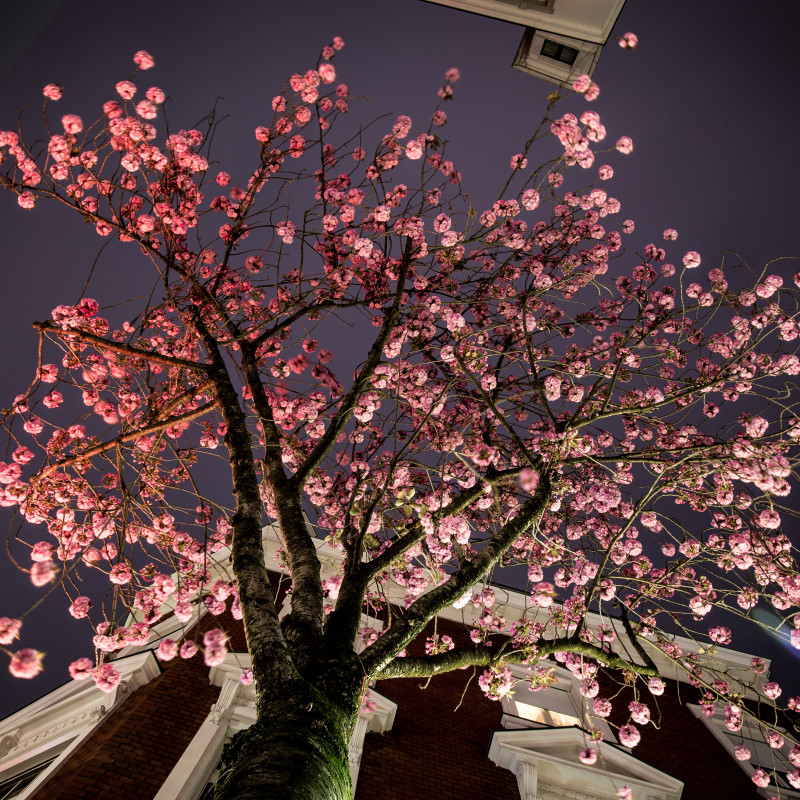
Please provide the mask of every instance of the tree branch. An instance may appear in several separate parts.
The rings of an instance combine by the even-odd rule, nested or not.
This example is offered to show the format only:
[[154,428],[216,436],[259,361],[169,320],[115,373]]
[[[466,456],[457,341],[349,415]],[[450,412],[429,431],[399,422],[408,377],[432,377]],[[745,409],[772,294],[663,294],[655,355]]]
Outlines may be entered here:
[[448,651],[427,656],[396,658],[374,676],[377,680],[406,677],[427,677],[473,666],[486,666],[504,663],[514,664],[527,663],[534,663],[544,657],[556,652],[567,652],[578,653],[598,661],[608,667],[616,669],[627,669],[646,677],[658,677],[660,674],[650,658],[645,655],[647,663],[643,665],[626,659],[602,649],[592,644],[571,637],[536,643],[536,658],[531,660],[529,652],[516,650],[504,652],[500,649],[481,645],[472,649],[458,648]]
[[361,660],[367,674],[372,675],[381,671],[402,649],[406,647],[433,617],[460,597],[469,589],[485,577],[518,537],[542,515],[551,493],[551,483],[546,473],[542,472],[536,494],[520,508],[519,513],[502,527],[499,533],[485,544],[472,560],[463,565],[444,583],[419,597],[393,625],[373,644],[362,653]]
[[149,434],[161,431],[173,425],[193,420],[203,415],[221,404],[217,398],[193,410],[161,421],[93,446],[82,452],[61,460],[44,468],[36,478],[43,479],[55,471],[80,461],[84,461],[122,444],[139,439]]
[[179,367],[208,373],[209,369],[208,365],[150,351],[141,350],[128,345],[107,340],[101,337],[79,329],[64,329],[51,323],[33,322],[34,329],[44,332],[52,333],[62,338],[75,338],[92,344],[99,349],[108,350],[132,357],[138,358],[170,367]]
[[367,387],[368,383],[380,361],[386,343],[399,318],[402,298],[405,292],[404,286],[411,260],[410,251],[410,241],[406,246],[397,281],[397,287],[392,304],[379,333],[372,345],[365,362],[351,388],[340,402],[339,410],[331,421],[330,425],[317,444],[293,477],[298,488],[302,486],[311,474],[319,465],[331,448],[349,420],[353,409],[358,399]]

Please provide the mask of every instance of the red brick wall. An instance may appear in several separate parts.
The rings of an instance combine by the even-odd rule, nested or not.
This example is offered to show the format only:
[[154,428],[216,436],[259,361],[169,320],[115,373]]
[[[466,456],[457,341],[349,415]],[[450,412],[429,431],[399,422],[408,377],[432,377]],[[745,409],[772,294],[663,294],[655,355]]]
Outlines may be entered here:
[[[35,794],[34,800],[152,800],[199,728],[219,694],[219,689],[209,683],[208,668],[199,654],[188,660],[178,658],[162,664],[163,672],[124,701],[119,708],[109,715],[80,747]],[[217,617],[207,615],[188,637],[201,642],[204,630],[220,626],[231,634],[230,649],[239,652],[245,651],[243,627],[228,614]]]
[[356,800],[422,800],[429,797],[439,800],[494,800],[498,798],[513,800],[519,796],[515,778],[510,771],[497,767],[486,757],[492,733],[500,728],[501,704],[487,700],[473,679],[464,693],[471,671],[451,673],[434,678],[426,690],[419,689],[424,681],[417,679],[397,679],[378,682],[376,690],[399,705],[393,729],[385,734],[367,734],[356,791]]
[[[515,778],[510,771],[495,767],[487,756],[493,732],[501,730],[501,703],[487,700],[473,679],[464,693],[471,671],[460,671],[433,678],[427,688],[423,679],[398,679],[377,682],[376,690],[399,705],[393,730],[384,734],[367,734],[355,800],[419,800],[427,796],[456,800],[515,800],[519,796]],[[756,800],[759,796],[755,786],[708,729],[684,704],[697,701],[698,689],[668,681],[665,694],[657,698],[648,693],[641,699],[649,705],[655,725],[639,726],[643,737],[631,755],[684,782],[683,800]],[[613,724],[620,725],[628,721],[627,705],[633,698],[632,690],[624,687],[614,700]],[[451,623],[439,621],[438,631],[453,636],[458,644],[464,644],[464,631]],[[618,685],[602,680],[604,697],[619,693]]]
[[[514,800],[519,796],[515,778],[508,770],[498,768],[486,757],[493,732],[501,730],[501,705],[484,697],[469,669],[435,677],[426,688],[424,679],[393,679],[379,682],[375,689],[399,705],[392,732],[366,735],[355,800],[420,800],[431,796],[447,800]],[[208,683],[208,669],[199,655],[187,661],[180,658],[162,665],[163,673],[124,701],[36,794],[34,800],[152,800],[205,718],[219,691]],[[759,797],[754,786],[701,721],[681,703],[696,701],[697,689],[670,683],[662,698],[645,697],[659,729],[647,724],[632,755],[685,782],[682,800],[748,800]],[[221,626],[231,635],[231,651],[246,651],[242,626],[227,614],[219,617],[206,616],[190,637],[200,642],[204,630]],[[634,695],[625,688],[614,700],[614,724],[627,722],[627,705]],[[451,635],[459,646],[468,642],[465,629],[453,623],[440,620],[437,631]],[[602,694],[609,696],[619,690],[603,683]]]
[[[492,733],[501,729],[502,705],[485,697],[470,669],[436,676],[424,690],[425,679],[398,679],[379,681],[375,690],[399,705],[392,730],[384,734],[371,733],[366,735],[355,800],[420,800],[431,797],[441,800],[513,800],[519,796],[515,778],[510,771],[495,766],[487,757]],[[438,625],[438,633],[451,635],[459,645],[466,644],[464,628],[443,620]]]

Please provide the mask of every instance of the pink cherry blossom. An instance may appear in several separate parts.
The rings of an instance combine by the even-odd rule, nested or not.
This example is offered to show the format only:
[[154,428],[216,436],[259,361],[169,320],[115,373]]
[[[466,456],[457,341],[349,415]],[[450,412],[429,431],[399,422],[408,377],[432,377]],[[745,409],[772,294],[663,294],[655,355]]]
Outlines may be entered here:
[[638,43],[638,37],[634,34],[630,32],[626,32],[619,40],[619,45],[624,49],[632,49],[636,47]]
[[79,134],[83,129],[83,123],[80,117],[75,114],[67,114],[63,116],[61,121],[64,129],[67,134]]
[[638,729],[633,724],[626,724],[621,727],[619,731],[619,739],[622,744],[627,747],[634,747],[641,741],[641,735]]
[[523,194],[521,200],[522,206],[527,210],[531,211],[538,207],[540,200],[539,193],[532,189],[528,189]]
[[178,643],[174,640],[170,638],[164,638],[158,645],[157,652],[158,659],[162,661],[173,660],[178,654]]
[[76,620],[87,616],[92,604],[90,598],[85,596],[80,596],[75,599],[69,607],[69,612]]
[[227,636],[221,629],[214,629],[205,633],[203,641],[204,649],[204,659],[207,666],[215,666],[223,662],[227,654]]
[[513,685],[513,677],[511,671],[507,666],[501,667],[492,667],[484,671],[477,681],[479,685],[489,699],[494,700],[498,700],[510,691]]
[[94,667],[94,663],[88,658],[82,657],[70,663],[68,670],[70,675],[73,680],[83,680],[91,677]]
[[761,527],[773,530],[780,528],[781,524],[781,519],[780,514],[773,509],[764,509],[758,516],[757,524]]
[[699,254],[695,251],[689,251],[684,255],[683,260],[684,266],[688,269],[695,268],[699,266],[701,262],[701,258]]
[[142,70],[147,70],[155,66],[155,62],[152,56],[146,50],[140,50],[134,55],[133,59],[134,63]]
[[778,698],[782,694],[782,690],[780,686],[777,682],[771,681],[764,685],[763,690],[762,690],[765,696],[773,700]]
[[19,637],[19,633],[22,624],[21,620],[9,618],[10,617],[0,617],[0,645],[7,645],[12,643],[15,639]]
[[63,90],[59,85],[50,83],[46,85],[43,89],[43,94],[45,98],[55,101],[60,100],[62,96]]
[[421,158],[424,152],[422,144],[419,141],[413,140],[408,142],[405,149],[406,157],[412,160],[417,160]]
[[32,209],[35,207],[36,201],[35,195],[31,191],[27,190],[19,193],[17,200],[19,206],[25,209]]
[[106,662],[95,668],[92,673],[92,677],[97,687],[102,691],[108,693],[114,690],[121,681],[121,676],[114,665]]
[[616,147],[617,151],[623,154],[629,154],[634,150],[633,142],[631,138],[627,136],[623,136],[618,139],[616,143]]
[[179,653],[180,657],[184,659],[188,659],[192,657],[197,653],[199,649],[196,643],[187,640],[181,645]]
[[736,759],[743,761],[748,761],[751,757],[751,753],[749,749],[742,743],[738,743],[735,747],[734,752]]
[[336,73],[332,64],[326,62],[319,65],[319,73],[322,83],[327,84],[333,83],[336,78]]
[[137,87],[131,81],[125,80],[117,83],[115,88],[118,94],[125,100],[131,100],[136,93]]
[[753,783],[762,788],[768,786],[770,783],[770,778],[767,772],[760,767],[755,769],[751,776]]
[[28,679],[32,678],[39,674],[42,670],[42,662],[43,654],[33,649],[28,648],[13,652],[9,666],[9,670],[14,677]]

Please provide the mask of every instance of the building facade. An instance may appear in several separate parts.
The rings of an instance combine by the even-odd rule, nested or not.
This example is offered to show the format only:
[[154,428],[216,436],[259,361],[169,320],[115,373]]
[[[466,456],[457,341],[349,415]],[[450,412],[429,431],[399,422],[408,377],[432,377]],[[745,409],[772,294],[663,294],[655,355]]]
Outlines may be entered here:
[[[521,684],[498,702],[484,696],[471,669],[432,678],[380,680],[372,689],[349,746],[355,800],[417,800],[432,797],[448,800],[613,800],[622,786],[629,786],[636,800],[747,800],[751,798],[800,798],[785,779],[790,741],[780,751],[768,748],[756,727],[730,733],[720,712],[708,717],[697,703],[700,693],[676,672],[663,695],[648,699],[653,721],[644,727],[641,742],[633,749],[622,746],[615,733],[625,721],[633,690],[623,682],[601,676],[601,695],[615,696],[615,713],[606,721],[593,715],[590,722],[577,677],[553,661],[553,684],[537,692]],[[228,612],[216,617],[204,610],[184,626],[168,614],[158,625],[152,643],[120,651],[114,662],[123,680],[109,695],[101,692],[89,681],[72,681],[0,722],[0,800],[201,800],[208,795],[225,741],[255,720],[253,688],[240,680],[249,665],[242,626]],[[181,635],[199,642],[206,630],[220,627],[229,632],[229,654],[222,664],[209,669],[200,657],[159,662],[155,652],[160,637]],[[468,641],[470,605],[462,609],[449,608],[436,622],[437,633],[450,635],[458,644]],[[752,682],[748,655],[720,649],[714,654],[733,676]],[[582,763],[579,757],[587,742],[586,728],[591,725],[603,733],[594,765]],[[522,594],[499,589],[507,618],[525,606]],[[755,786],[750,776],[758,764],[778,776],[766,789]],[[321,542],[320,555],[328,575],[335,571],[337,555]],[[754,754],[748,763],[733,758],[733,747],[743,739]],[[273,531],[265,531],[268,564],[278,547]],[[380,621],[364,618],[365,627],[380,628]],[[525,679],[526,667],[514,667],[516,678]],[[276,565],[275,589],[280,598],[280,571]]]
[[569,87],[580,74],[592,75],[626,0],[529,0],[522,2],[515,0],[427,0],[440,5],[524,26],[523,36],[512,64],[514,68],[560,86]]

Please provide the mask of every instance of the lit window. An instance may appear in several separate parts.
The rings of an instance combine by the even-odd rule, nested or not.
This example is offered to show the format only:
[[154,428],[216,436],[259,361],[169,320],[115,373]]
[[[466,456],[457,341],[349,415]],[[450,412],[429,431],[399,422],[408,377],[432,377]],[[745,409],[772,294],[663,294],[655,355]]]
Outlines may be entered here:
[[579,52],[576,48],[571,47],[545,38],[540,53],[544,56],[568,65],[574,64]]
[[545,725],[556,727],[565,727],[580,726],[580,721],[578,717],[528,704],[523,702],[516,702],[516,709],[519,716],[525,719]]

